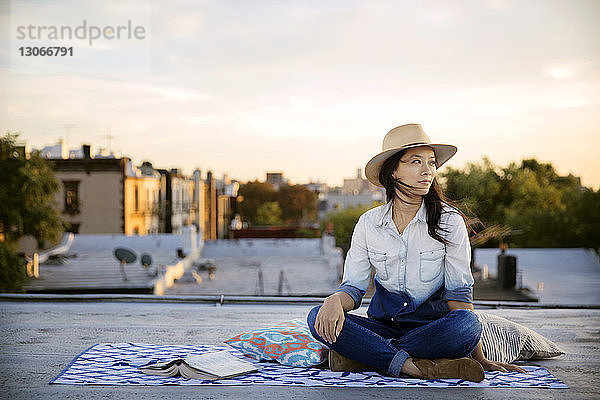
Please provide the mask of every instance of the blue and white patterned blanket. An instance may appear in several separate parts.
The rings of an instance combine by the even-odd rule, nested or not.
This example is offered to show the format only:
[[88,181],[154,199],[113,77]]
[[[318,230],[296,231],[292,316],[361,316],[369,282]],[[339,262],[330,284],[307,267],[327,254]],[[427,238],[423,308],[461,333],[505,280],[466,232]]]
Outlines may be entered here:
[[[289,367],[272,362],[259,362],[244,356],[236,350],[226,346],[190,345],[161,345],[134,343],[105,343],[92,346],[78,356],[54,379],[49,383],[83,385],[93,384],[100,385],[227,385],[235,386],[244,385],[265,385],[276,386],[287,385],[321,387],[333,386],[338,387],[371,387],[375,386],[396,387],[518,387],[569,388],[549,373],[546,369],[538,367],[524,367],[529,374],[488,372],[485,381],[478,383],[454,379],[427,380],[386,377],[374,372],[353,373],[343,372],[332,372],[326,369]],[[224,349],[230,351],[233,355],[256,364],[260,368],[258,372],[233,378],[214,381],[155,376],[142,373],[136,368],[155,360],[165,361],[174,358],[181,358],[196,354]]]

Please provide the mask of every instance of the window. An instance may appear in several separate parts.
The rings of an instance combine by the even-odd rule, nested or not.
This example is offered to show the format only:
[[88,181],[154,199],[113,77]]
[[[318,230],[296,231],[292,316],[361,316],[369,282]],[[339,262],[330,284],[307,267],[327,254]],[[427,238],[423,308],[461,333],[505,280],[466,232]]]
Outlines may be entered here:
[[70,214],[77,214],[80,212],[79,207],[79,181],[63,181],[65,189],[64,192],[64,212]]
[[135,209],[136,211],[139,210],[139,194],[137,184],[135,187]]
[[70,223],[68,227],[69,228],[65,230],[68,232],[72,232],[70,233],[78,234],[79,232],[80,223]]

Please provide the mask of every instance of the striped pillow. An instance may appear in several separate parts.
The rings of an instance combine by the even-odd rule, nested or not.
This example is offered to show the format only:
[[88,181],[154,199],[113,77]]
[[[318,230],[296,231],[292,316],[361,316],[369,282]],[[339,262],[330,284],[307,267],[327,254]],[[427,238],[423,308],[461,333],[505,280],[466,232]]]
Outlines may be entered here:
[[483,351],[487,359],[498,362],[509,363],[520,360],[539,359],[550,358],[564,354],[563,350],[550,340],[528,328],[498,316],[477,311],[476,313],[481,321],[483,328],[481,340]]

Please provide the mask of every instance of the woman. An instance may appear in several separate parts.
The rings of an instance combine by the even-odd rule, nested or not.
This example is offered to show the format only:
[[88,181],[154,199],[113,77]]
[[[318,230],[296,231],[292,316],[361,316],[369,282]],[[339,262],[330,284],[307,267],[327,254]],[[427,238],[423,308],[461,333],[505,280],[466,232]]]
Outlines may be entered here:
[[[490,361],[484,357],[480,344],[481,324],[473,311],[472,298],[473,279],[470,268],[470,243],[462,213],[445,202],[435,179],[437,169],[456,153],[456,146],[432,143],[419,124],[406,124],[393,129],[384,136],[383,151],[366,163],[365,174],[372,184],[385,188],[387,203],[366,212],[359,218],[354,230],[350,248],[345,261],[343,281],[338,291],[326,298],[323,304],[310,310],[307,320],[313,336],[331,349],[329,361],[331,370],[351,371],[373,369],[394,376],[404,374],[424,379],[454,378],[478,381],[484,380],[484,370],[526,372],[517,366]],[[367,312],[368,318],[347,313],[359,307],[369,283],[371,266],[375,269],[375,291]]]

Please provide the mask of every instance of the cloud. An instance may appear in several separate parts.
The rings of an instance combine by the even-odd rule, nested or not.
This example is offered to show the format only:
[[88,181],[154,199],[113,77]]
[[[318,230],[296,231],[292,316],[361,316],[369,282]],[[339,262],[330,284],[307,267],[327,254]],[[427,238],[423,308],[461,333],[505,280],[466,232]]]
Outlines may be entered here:
[[552,64],[548,65],[543,68],[543,73],[547,76],[549,76],[557,80],[564,80],[562,79],[570,80],[578,76],[583,75],[588,76],[593,74],[598,75],[598,67],[595,68],[590,60],[577,60],[573,61],[556,62]]
[[211,100],[213,98],[211,96],[205,93],[201,93],[193,90],[183,88],[173,87],[167,87],[147,86],[142,88],[148,89],[152,91],[161,95],[167,101],[188,102],[196,100],[205,101]]
[[[3,90],[0,128],[20,129],[36,145],[48,144],[64,134],[63,124],[77,124],[68,134],[73,142],[101,140],[107,126],[112,128],[115,149],[166,166],[201,167],[252,178],[275,165],[300,182],[303,173],[335,183],[350,174],[380,148],[383,135],[392,127],[407,122],[420,122],[434,139],[462,145],[457,161],[477,158],[483,151],[493,156],[508,152],[517,160],[521,151],[513,145],[521,138],[544,129],[550,139],[567,120],[577,120],[576,129],[591,131],[600,127],[594,113],[600,114],[599,28],[587,3],[567,7],[563,2],[447,1],[440,2],[376,1],[368,2],[346,1],[287,3],[261,1],[249,3],[223,1],[152,3],[152,8],[129,8],[113,2],[98,15],[118,22],[129,16],[152,14],[147,45],[153,56],[147,70],[109,68],[120,59],[137,54],[135,46],[101,50],[104,62],[91,74],[72,60],[69,74],[25,74],[0,72]],[[92,16],[97,7],[80,5],[79,13]]]

